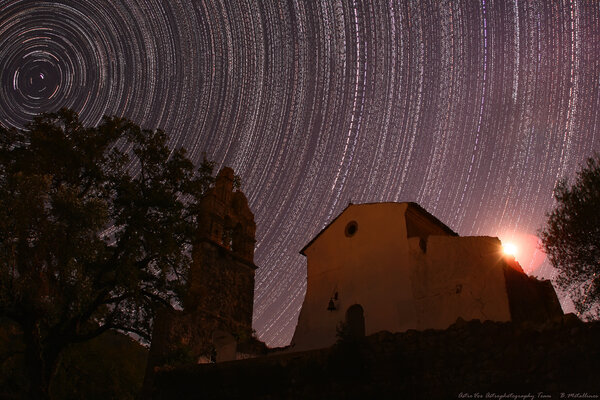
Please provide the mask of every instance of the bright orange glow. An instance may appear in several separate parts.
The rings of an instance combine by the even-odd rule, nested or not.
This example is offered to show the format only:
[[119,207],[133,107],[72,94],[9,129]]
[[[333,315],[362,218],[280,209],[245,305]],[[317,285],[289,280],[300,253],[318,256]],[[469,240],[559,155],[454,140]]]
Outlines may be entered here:
[[512,243],[508,242],[502,245],[503,249],[503,252],[508,255],[515,256],[518,250],[516,246]]
[[[522,232],[501,232],[498,236],[502,243],[502,253],[508,257],[514,257],[516,261],[520,264],[525,273],[531,275],[535,275],[537,270],[543,263],[546,257],[546,256],[541,247],[539,238],[535,235]],[[514,249],[514,253],[510,253],[510,244]],[[509,252],[505,250],[507,245],[509,245]]]

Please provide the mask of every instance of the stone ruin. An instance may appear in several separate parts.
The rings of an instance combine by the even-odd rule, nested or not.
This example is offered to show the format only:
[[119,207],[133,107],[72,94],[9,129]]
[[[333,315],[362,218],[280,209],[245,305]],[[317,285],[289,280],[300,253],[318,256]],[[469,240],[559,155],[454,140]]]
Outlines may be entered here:
[[144,386],[149,391],[156,368],[166,365],[225,361],[248,357],[249,353],[258,352],[265,345],[253,338],[252,323],[255,271],[257,267],[253,262],[256,226],[245,195],[240,191],[234,189],[234,171],[226,167],[219,172],[214,185],[202,200],[198,234],[192,250],[192,264],[190,270],[187,294],[184,299],[183,311],[162,309],[156,315]]

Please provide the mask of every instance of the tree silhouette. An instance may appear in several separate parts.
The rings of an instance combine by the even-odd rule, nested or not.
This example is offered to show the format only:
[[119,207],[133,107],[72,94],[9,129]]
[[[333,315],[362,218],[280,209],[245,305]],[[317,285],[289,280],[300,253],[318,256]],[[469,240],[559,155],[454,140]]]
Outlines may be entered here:
[[22,331],[25,348],[25,362],[32,385],[30,397],[47,399],[49,385],[61,353],[70,344],[88,340],[109,329],[133,333],[149,340],[153,307],[159,303],[170,306],[176,303],[185,285],[190,256],[189,249],[194,237],[198,201],[212,183],[212,163],[204,161],[197,170],[182,149],[170,151],[165,132],[142,129],[126,119],[105,117],[97,128],[82,127],[75,112],[64,109],[58,112],[39,115],[23,130],[0,128],[0,316],[15,321]]
[[573,301],[578,312],[587,317],[597,319],[600,315],[600,156],[596,154],[592,157],[588,158],[585,165],[577,174],[575,182],[570,187],[566,180],[561,181],[557,187],[554,194],[557,204],[554,210],[548,214],[548,219],[546,225],[541,232],[541,238],[544,249],[553,265],[559,272],[557,283],[560,288],[568,292]]

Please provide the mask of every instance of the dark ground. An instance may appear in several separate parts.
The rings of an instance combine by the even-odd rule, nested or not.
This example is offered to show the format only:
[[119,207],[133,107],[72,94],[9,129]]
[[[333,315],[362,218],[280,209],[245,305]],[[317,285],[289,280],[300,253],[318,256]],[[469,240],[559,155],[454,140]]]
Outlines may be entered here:
[[376,398],[421,399],[483,398],[488,399],[587,398],[600,398],[600,322],[583,323],[570,314],[543,325],[471,321],[465,322],[461,320],[446,330],[409,331],[404,333],[381,332],[360,340],[340,342],[331,348],[216,364],[206,364],[161,371],[157,374],[154,399],[186,398],[219,399],[372,399]]

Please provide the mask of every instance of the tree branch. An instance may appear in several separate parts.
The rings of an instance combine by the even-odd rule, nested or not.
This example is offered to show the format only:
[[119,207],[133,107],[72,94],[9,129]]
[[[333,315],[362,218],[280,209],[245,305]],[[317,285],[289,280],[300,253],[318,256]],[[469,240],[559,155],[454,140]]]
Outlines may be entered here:
[[157,301],[171,309],[173,308],[169,302],[158,295],[157,295],[146,290],[142,289],[141,292],[141,293],[150,298],[156,301]]

